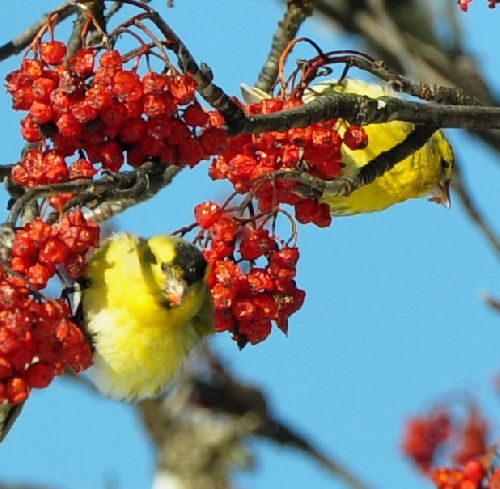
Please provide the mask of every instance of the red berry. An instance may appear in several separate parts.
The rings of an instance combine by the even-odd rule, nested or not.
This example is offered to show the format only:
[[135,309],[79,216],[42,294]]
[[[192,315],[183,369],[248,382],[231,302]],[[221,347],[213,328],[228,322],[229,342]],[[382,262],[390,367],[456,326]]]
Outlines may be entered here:
[[121,55],[118,51],[114,50],[110,50],[103,53],[100,59],[100,65],[109,69],[119,70],[122,66],[123,61]]
[[102,110],[111,105],[113,101],[113,95],[111,90],[101,85],[95,85],[88,89],[85,95],[85,100],[89,106],[98,111]]
[[177,159],[178,163],[182,164],[186,164],[192,168],[203,159],[204,154],[203,149],[200,143],[197,139],[189,139],[177,145]]
[[45,154],[43,158],[43,162],[45,170],[45,175],[47,179],[50,183],[55,183],[67,181],[69,177],[69,173],[67,167],[64,156],[56,151],[50,151]]
[[100,111],[99,115],[107,130],[111,130],[117,134],[126,117],[126,111],[125,107],[120,102],[112,101],[110,105]]
[[238,231],[238,227],[235,221],[231,217],[227,216],[222,216],[212,225],[211,229],[212,239],[217,241],[232,242],[235,238]]
[[186,108],[184,112],[183,117],[186,123],[191,126],[197,126],[202,127],[206,125],[209,120],[209,116],[201,106],[200,104],[195,101],[193,104]]
[[263,320],[251,321],[244,321],[239,324],[238,332],[242,335],[253,345],[257,344],[263,341],[268,337],[271,332],[272,325],[270,320],[262,319]]
[[52,229],[50,225],[44,222],[39,218],[37,218],[26,225],[25,230],[28,234],[29,238],[36,242],[43,242],[51,236]]
[[207,229],[211,227],[218,219],[222,215],[222,210],[220,206],[216,203],[212,201],[207,201],[197,205],[194,209],[194,213],[196,221],[202,229]]
[[123,152],[122,148],[118,142],[114,140],[110,140],[105,143],[101,146],[101,159],[103,168],[116,172],[118,172],[124,162]]
[[466,463],[463,470],[466,476],[477,484],[482,480],[486,473],[486,469],[483,463],[480,460],[474,459]]
[[92,178],[97,172],[97,171],[88,160],[81,158],[74,161],[71,166],[69,170],[69,179],[86,178]]
[[81,136],[83,132],[83,125],[71,114],[65,113],[58,118],[56,122],[57,127],[61,135],[68,138],[77,138]]
[[168,88],[169,90],[180,105],[184,105],[193,102],[197,86],[196,82],[190,74],[181,74],[183,75],[172,76],[168,77]]
[[23,59],[21,66],[21,71],[27,75],[33,80],[42,76],[44,70],[44,66],[42,61],[37,59]]
[[12,374],[13,369],[11,364],[5,357],[1,356],[0,357],[0,379],[4,379],[9,378]]
[[80,278],[83,274],[85,272],[87,263],[84,255],[80,254],[70,254],[64,262],[64,268],[66,272],[70,278],[75,279]]
[[41,246],[39,253],[39,261],[44,264],[51,265],[55,265],[62,264],[70,252],[69,248],[64,242],[59,239],[55,238],[50,238]]
[[45,63],[53,65],[61,64],[65,56],[67,51],[66,46],[62,41],[50,41],[41,43],[39,48],[41,57]]
[[175,146],[187,141],[192,138],[191,132],[187,125],[182,120],[178,119],[170,119],[167,127],[165,128],[167,132],[166,136],[167,140],[170,145]]
[[114,75],[112,90],[113,94],[118,100],[123,101],[127,100],[130,101],[138,101],[143,95],[143,88],[139,77],[135,71],[127,71],[119,71]]
[[135,118],[126,120],[120,130],[119,137],[121,141],[125,144],[134,144],[141,140],[144,136],[146,132],[147,125],[145,120],[141,118]]
[[97,118],[98,114],[98,111],[88,103],[86,99],[74,103],[71,107],[71,113],[76,120],[81,124],[85,124]]
[[25,140],[31,143],[42,141],[43,137],[39,125],[35,122],[31,116],[27,116],[27,117],[21,120],[21,133]]
[[240,244],[240,251],[241,257],[245,260],[255,260],[261,256],[274,249],[275,249],[276,245],[275,241],[270,236],[268,231],[264,229],[256,230],[246,228],[246,234]]
[[45,288],[49,279],[52,277],[55,271],[54,267],[37,263],[29,268],[28,272],[27,277],[30,283],[35,287],[41,289]]
[[31,86],[29,87],[22,87],[17,90],[12,94],[13,108],[15,110],[29,110],[31,107],[35,99],[35,95]]
[[5,384],[5,396],[10,404],[19,404],[23,402],[28,398],[29,394],[29,389],[27,384],[21,377],[15,377],[8,380]]
[[344,143],[349,149],[354,150],[364,149],[368,144],[368,136],[366,133],[364,128],[360,126],[350,126],[346,131],[344,135]]
[[142,82],[143,84],[143,90],[145,95],[154,94],[160,94],[164,92],[167,82],[167,76],[159,74],[155,72],[149,72],[144,75]]
[[28,233],[21,230],[17,232],[16,238],[13,244],[12,249],[12,255],[27,258],[35,258],[37,254],[38,250],[38,246],[34,241],[29,238]]
[[227,135],[225,131],[219,128],[207,128],[200,137],[200,141],[203,147],[204,151],[206,155],[214,155],[219,154],[226,149],[228,142]]
[[69,63],[72,69],[80,78],[84,79],[88,77],[93,74],[94,66],[95,55],[96,51],[92,48],[82,48],[70,59]]
[[51,382],[55,376],[55,372],[53,368],[49,365],[42,363],[37,363],[32,365],[28,368],[24,374],[24,379],[30,388],[43,388],[48,386]]
[[56,89],[57,85],[56,81],[49,78],[44,77],[40,77],[33,82],[32,88],[32,92],[35,100],[42,102],[49,102],[51,93]]

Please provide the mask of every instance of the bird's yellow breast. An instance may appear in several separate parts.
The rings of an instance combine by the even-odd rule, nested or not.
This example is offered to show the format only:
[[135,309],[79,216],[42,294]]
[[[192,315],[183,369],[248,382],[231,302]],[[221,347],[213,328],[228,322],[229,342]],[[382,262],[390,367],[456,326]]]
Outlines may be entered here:
[[[446,177],[451,178],[453,155],[452,148],[441,131],[436,131],[426,144],[407,158],[399,162],[390,170],[370,183],[352,192],[348,197],[325,197],[322,202],[329,204],[333,215],[346,215],[378,211],[408,199],[421,197],[429,193],[443,175],[442,160],[446,161],[449,166],[449,173]],[[342,153],[343,175],[350,176],[382,153],[388,151],[404,141],[415,128],[413,123],[393,121],[390,122],[363,126],[368,136],[368,144],[366,148],[353,151],[343,145]],[[389,88],[374,84],[369,84],[359,80],[345,79],[341,84],[334,84],[328,82],[314,86],[315,92],[306,94],[304,100],[308,102],[314,99],[317,93],[327,93],[331,91],[351,93],[376,98],[388,95],[395,95]],[[341,135],[346,128],[340,128]]]
[[120,235],[119,239],[111,239],[90,259],[87,276],[91,286],[83,292],[82,302],[87,328],[94,341],[95,352],[93,372],[98,389],[111,396],[128,399],[149,397],[162,391],[180,368],[183,360],[198,338],[190,320],[200,307],[200,299],[193,300],[193,304],[185,304],[182,308],[168,309],[162,301],[161,292],[149,266],[145,266],[144,248],[138,238],[131,235]]
[[[382,210],[396,203],[402,202],[412,198],[419,198],[429,193],[438,180],[441,173],[441,162],[443,145],[449,145],[439,130],[430,139],[422,148],[414,152],[407,158],[397,163],[393,168],[374,180],[371,184],[363,186],[345,197],[328,197],[323,200],[329,204],[334,215],[352,214]],[[387,151],[404,140],[414,128],[413,124],[396,122],[363,126],[368,136],[368,145],[365,149],[352,151],[344,146],[343,150],[344,175],[351,175],[383,152]]]

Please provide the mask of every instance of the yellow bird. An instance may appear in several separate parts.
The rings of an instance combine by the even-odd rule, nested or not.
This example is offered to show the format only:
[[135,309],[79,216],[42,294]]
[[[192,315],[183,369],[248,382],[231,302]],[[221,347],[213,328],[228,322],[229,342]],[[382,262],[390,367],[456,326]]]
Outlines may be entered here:
[[[449,184],[453,174],[454,158],[452,147],[442,132],[438,129],[424,146],[396,164],[393,168],[370,183],[352,192],[349,196],[337,197],[326,196],[321,201],[329,204],[333,215],[350,215],[369,212],[380,211],[397,203],[431,194],[431,200],[450,207]],[[372,124],[363,126],[368,136],[368,144],[366,148],[353,151],[343,144],[342,151],[343,177],[352,175],[383,152],[387,151],[404,141],[415,128],[413,123],[393,121],[388,123]],[[347,78],[339,83],[334,80],[315,85],[305,93],[303,99],[307,103],[317,97],[332,91],[367,96],[375,99],[382,96],[396,96],[391,89],[375,84]],[[254,102],[270,96],[260,90],[242,85],[243,98],[248,102]],[[339,131],[342,136],[345,131],[345,127],[340,125]]]
[[82,306],[83,320],[95,348],[94,363],[92,368],[93,380],[100,391],[108,396],[121,399],[134,400],[156,396],[167,388],[181,368],[184,360],[192,348],[213,329],[214,312],[210,291],[206,282],[207,264],[200,250],[184,239],[168,235],[157,236],[146,240],[131,234],[116,234],[104,242],[89,260],[87,272],[82,282]]
[[[373,182],[354,191],[347,197],[326,197],[322,201],[329,204],[333,215],[349,215],[382,210],[397,203],[431,194],[432,200],[450,207],[449,186],[453,173],[454,159],[452,147],[442,132],[438,129],[424,146],[397,164],[383,175],[377,178]],[[394,121],[386,123],[363,125],[368,137],[368,144],[366,148],[352,151],[344,144],[342,150],[343,175],[348,176],[352,175],[383,152],[387,151],[404,141],[415,128],[413,123]],[[345,79],[339,84],[329,82],[313,86],[315,93],[326,94],[330,91],[363,95],[375,99],[382,96],[395,96],[394,91],[380,85],[366,83],[359,80]],[[304,97],[305,102],[310,102],[316,95],[309,91]]]

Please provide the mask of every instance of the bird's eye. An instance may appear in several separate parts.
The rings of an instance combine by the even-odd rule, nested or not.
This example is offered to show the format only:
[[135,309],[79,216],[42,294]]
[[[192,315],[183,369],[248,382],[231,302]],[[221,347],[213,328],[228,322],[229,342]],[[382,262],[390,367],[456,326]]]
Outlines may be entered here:
[[441,159],[441,167],[443,171],[448,170],[450,166],[452,164],[448,161],[444,159]]

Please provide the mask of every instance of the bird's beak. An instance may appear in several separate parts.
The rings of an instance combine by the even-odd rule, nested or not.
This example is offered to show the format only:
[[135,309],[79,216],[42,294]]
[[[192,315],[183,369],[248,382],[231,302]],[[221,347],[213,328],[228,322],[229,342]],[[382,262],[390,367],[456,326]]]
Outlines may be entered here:
[[431,189],[432,197],[428,199],[430,202],[434,202],[440,204],[444,206],[449,210],[451,206],[451,200],[449,190],[449,181],[440,181]]
[[176,279],[172,278],[169,280],[167,280],[164,290],[165,297],[170,305],[176,307],[180,306],[183,301],[185,295],[187,291],[187,286],[183,281]]

